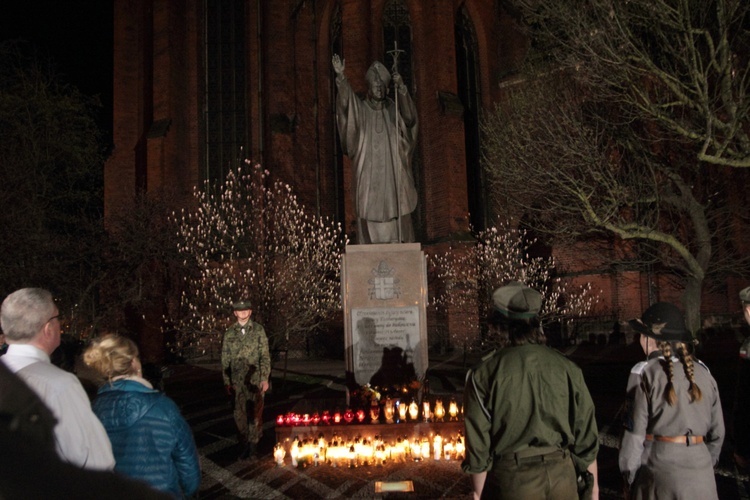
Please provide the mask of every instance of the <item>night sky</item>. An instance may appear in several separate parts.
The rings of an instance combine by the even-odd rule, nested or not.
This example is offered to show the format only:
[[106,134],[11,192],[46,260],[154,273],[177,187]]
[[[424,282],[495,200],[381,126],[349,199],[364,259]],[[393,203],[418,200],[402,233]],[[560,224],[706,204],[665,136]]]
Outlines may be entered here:
[[103,107],[100,123],[108,134],[112,126],[112,34],[113,0],[0,0],[0,39],[4,40],[20,38],[32,43],[41,55],[50,57],[63,81],[75,85],[83,94],[100,96]]

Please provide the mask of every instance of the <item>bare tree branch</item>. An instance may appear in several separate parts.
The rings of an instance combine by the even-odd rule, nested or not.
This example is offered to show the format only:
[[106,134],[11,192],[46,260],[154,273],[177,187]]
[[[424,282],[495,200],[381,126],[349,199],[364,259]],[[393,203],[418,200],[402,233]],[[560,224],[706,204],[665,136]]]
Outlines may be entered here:
[[579,76],[587,84],[607,93],[610,100],[621,103],[634,120],[648,120],[676,139],[693,144],[696,161],[719,166],[750,167],[750,4],[743,0],[569,0],[559,2],[539,2],[535,0],[510,0],[509,4],[520,12],[537,49],[532,58],[568,68],[585,68]]

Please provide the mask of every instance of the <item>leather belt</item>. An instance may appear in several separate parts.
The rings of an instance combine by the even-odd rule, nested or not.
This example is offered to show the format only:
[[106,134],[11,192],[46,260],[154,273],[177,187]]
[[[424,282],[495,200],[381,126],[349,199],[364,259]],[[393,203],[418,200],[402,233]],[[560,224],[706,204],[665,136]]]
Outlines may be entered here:
[[663,436],[650,434],[646,434],[646,441],[654,441],[674,443],[679,444],[683,444],[688,446],[705,442],[703,436],[688,435],[676,436]]
[[493,458],[495,463],[506,462],[514,462],[517,464],[533,462],[543,462],[552,459],[558,459],[567,457],[569,453],[567,450],[562,450],[557,447],[532,447],[516,452],[506,453],[497,455]]

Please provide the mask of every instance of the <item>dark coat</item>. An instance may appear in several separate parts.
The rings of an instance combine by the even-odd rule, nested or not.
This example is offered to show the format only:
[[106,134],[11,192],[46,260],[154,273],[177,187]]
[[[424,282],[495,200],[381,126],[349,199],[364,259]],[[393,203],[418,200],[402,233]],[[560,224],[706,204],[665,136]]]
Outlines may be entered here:
[[189,496],[195,493],[200,486],[201,474],[197,451],[191,430],[174,402],[165,395],[134,380],[121,379],[100,388],[93,405],[94,412],[103,423],[111,442],[116,463],[115,470],[131,477],[143,480],[159,490],[170,492],[178,497]]

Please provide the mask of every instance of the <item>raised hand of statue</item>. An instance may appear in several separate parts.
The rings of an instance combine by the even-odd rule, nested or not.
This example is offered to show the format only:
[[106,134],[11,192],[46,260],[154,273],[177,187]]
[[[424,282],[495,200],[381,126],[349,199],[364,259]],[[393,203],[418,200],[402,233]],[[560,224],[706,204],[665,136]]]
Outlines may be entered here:
[[339,75],[343,74],[345,66],[345,60],[341,58],[338,54],[334,54],[332,58],[332,62],[333,68],[336,74]]

